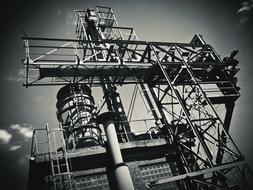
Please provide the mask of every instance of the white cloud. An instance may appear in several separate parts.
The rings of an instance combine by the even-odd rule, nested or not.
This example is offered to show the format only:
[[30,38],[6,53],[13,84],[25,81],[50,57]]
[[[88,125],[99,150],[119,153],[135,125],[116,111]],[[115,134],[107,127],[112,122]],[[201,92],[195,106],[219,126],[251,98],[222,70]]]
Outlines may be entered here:
[[12,138],[12,134],[10,134],[7,130],[1,129],[0,130],[0,144],[5,144],[9,143],[10,139]]
[[75,19],[74,15],[72,11],[69,11],[66,16],[66,24],[76,25],[75,24]]
[[57,10],[56,14],[59,16],[63,15],[62,14],[62,11],[61,10]]
[[25,165],[27,160],[25,157],[23,158],[22,158],[17,162],[21,165]]
[[21,128],[19,132],[25,137],[28,138],[32,138],[33,132],[33,130],[32,129],[23,127],[24,128]]
[[17,73],[16,72],[15,76],[9,75],[11,76],[7,76],[6,80],[11,81],[18,82],[23,81],[25,73],[24,69],[19,69]]
[[16,130],[20,130],[21,126],[22,125],[16,124],[12,124],[10,127],[11,129]]
[[242,3],[240,8],[238,9],[237,13],[240,17],[240,23],[243,24],[249,22],[253,16],[253,0],[248,0],[250,1],[246,1]]
[[15,151],[21,148],[21,145],[14,145],[10,147],[9,150],[10,151]]
[[32,138],[33,134],[33,131],[31,126],[27,127],[27,124],[19,125],[21,124],[12,124],[10,127],[11,129],[16,130],[20,133],[19,134],[26,138]]
[[19,82],[23,80],[23,78],[19,77],[8,76],[7,79],[9,81]]
[[19,69],[18,74],[18,75],[23,77],[25,75],[25,71],[22,67],[22,69]]

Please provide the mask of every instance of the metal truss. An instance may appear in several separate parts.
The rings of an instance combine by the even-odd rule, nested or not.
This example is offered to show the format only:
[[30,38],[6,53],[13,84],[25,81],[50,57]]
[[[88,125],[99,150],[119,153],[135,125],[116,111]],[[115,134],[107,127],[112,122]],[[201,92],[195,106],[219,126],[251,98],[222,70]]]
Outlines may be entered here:
[[[192,59],[190,55],[186,60],[181,51],[182,47],[175,46],[169,47],[175,49],[175,53],[181,57],[180,61],[183,63],[174,76],[169,73],[168,65],[164,64],[162,61],[166,55],[160,57],[156,50],[161,50],[161,47],[157,46],[150,46],[151,52],[156,56],[156,63],[161,70],[168,84],[168,86],[163,90],[163,94],[159,98],[158,93],[162,91],[160,87],[156,87],[158,90],[156,98],[159,106],[171,115],[169,128],[175,144],[181,153],[182,158],[186,172],[192,172],[199,171],[225,164],[229,164],[241,161],[243,159],[238,148],[228,133],[225,129],[224,124],[217,113],[211,101],[207,96],[205,91],[201,88],[201,81],[196,76],[194,68],[189,65]],[[230,187],[234,185],[228,173],[232,171],[230,167],[226,170],[219,170],[213,171],[211,175],[202,175],[203,179],[211,184],[219,185],[225,187]],[[162,101],[166,95],[171,97],[169,109]],[[183,81],[183,84],[177,84],[178,80]],[[212,56],[213,51],[207,56]],[[201,185],[196,186],[201,189]]]
[[[163,132],[163,137],[168,139],[169,143],[180,160],[179,175],[170,178],[152,182],[153,185],[175,181],[180,181],[181,186],[185,189],[227,189],[236,187],[237,180],[245,177],[243,172],[245,165],[243,158],[238,148],[228,132],[235,100],[240,97],[239,88],[236,84],[237,80],[235,76],[239,69],[235,66],[239,63],[235,58],[237,51],[233,51],[230,56],[221,59],[212,46],[206,43],[200,35],[195,35],[190,43],[152,42],[140,41],[132,28],[119,26],[111,8],[98,6],[93,10],[76,10],[75,14],[77,22],[76,29],[78,39],[64,39],[24,37],[26,56],[23,62],[26,70],[24,86],[49,85],[63,85],[71,83],[85,83],[91,86],[97,85],[102,86],[105,96],[99,104],[98,114],[108,97],[112,110],[118,110],[122,116],[121,121],[127,129],[127,134],[130,133],[129,121],[131,117],[131,110],[137,94],[137,87],[134,91],[128,116],[124,111],[116,85],[137,84],[140,93],[147,105],[147,109],[151,112],[159,130]],[[224,122],[219,116],[214,105],[225,104],[227,111]],[[126,141],[131,141],[132,137],[125,135]],[[118,96],[114,99],[109,95],[113,93]],[[120,132],[126,132],[124,128]]]

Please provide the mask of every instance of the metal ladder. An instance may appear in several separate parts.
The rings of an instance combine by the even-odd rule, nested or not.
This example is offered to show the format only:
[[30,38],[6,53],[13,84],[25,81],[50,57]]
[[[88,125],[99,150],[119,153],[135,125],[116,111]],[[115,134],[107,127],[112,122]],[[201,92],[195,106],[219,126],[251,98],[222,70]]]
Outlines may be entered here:
[[[59,128],[52,129],[50,130],[48,125],[47,123],[46,128],[48,137],[49,153],[49,158],[51,167],[51,171],[52,175],[49,178],[50,180],[53,184],[53,189],[56,190],[75,190],[74,186],[73,173],[70,172],[69,164],[68,159],[65,141],[63,133],[64,131],[61,124],[60,124]],[[58,145],[62,145],[62,147],[58,148],[57,144]]]

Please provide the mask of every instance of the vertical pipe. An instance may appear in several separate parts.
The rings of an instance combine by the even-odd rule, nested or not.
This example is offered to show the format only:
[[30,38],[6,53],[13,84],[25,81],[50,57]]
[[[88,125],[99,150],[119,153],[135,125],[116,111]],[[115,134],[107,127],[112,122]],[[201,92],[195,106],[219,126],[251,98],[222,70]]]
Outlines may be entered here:
[[98,117],[98,122],[102,123],[104,127],[107,139],[109,150],[112,158],[114,171],[115,179],[119,190],[134,190],[134,188],[133,184],[129,170],[127,166],[123,161],[117,136],[114,123],[115,113],[113,112],[105,112]]

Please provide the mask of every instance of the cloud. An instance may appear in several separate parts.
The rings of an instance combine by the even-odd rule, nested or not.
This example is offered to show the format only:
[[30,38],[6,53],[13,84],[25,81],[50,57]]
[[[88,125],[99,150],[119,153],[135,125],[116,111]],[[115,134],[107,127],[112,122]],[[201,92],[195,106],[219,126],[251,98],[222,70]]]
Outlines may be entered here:
[[56,14],[59,16],[63,15],[62,14],[62,11],[61,10],[57,10]]
[[10,75],[6,77],[6,80],[10,81],[17,82],[23,81],[25,73],[24,74],[24,69],[19,69],[17,73],[13,76],[14,75]]
[[74,25],[76,24],[75,19],[76,21],[75,16],[73,10],[65,9],[61,9],[63,10],[58,10],[57,9],[56,14],[58,17],[62,17],[64,20],[65,24],[70,25]]
[[19,134],[25,138],[32,138],[33,134],[32,126],[28,126],[27,124],[12,124],[10,127],[10,128],[19,132]]
[[23,78],[16,77],[10,76],[8,76],[7,79],[9,81],[19,82],[23,80]]
[[7,150],[11,151],[15,151],[21,148],[23,146],[19,145],[14,145],[12,146]]
[[22,158],[17,162],[21,165],[26,165],[27,161],[27,159],[26,158]]
[[75,25],[76,24],[74,14],[72,11],[68,11],[67,15],[66,16],[66,21],[65,19],[66,23],[67,24]]
[[240,23],[243,24],[247,23],[251,21],[253,17],[253,0],[248,0],[250,1],[246,1],[242,3],[240,8],[238,9],[237,14],[239,15],[240,19]]
[[32,126],[25,123],[23,124],[11,124],[8,131],[5,129],[0,129],[0,151],[15,151],[20,149],[27,140],[28,142],[31,137],[32,139],[33,133],[33,128]]
[[10,134],[7,130],[1,129],[0,130],[0,144],[8,144],[11,138],[12,138],[12,134]]

